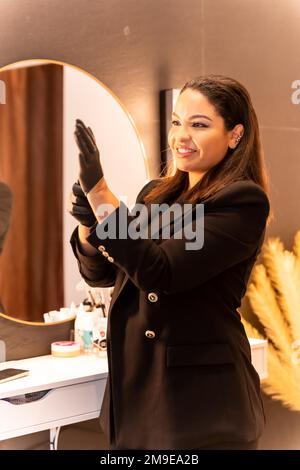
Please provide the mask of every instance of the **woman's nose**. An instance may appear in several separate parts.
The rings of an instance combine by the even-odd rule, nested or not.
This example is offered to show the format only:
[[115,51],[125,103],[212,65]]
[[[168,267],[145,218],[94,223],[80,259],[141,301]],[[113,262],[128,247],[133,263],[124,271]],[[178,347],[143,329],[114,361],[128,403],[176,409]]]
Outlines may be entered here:
[[184,126],[179,126],[177,129],[176,135],[177,139],[175,139],[179,142],[182,141],[187,142],[185,141],[191,140],[191,136],[189,130]]

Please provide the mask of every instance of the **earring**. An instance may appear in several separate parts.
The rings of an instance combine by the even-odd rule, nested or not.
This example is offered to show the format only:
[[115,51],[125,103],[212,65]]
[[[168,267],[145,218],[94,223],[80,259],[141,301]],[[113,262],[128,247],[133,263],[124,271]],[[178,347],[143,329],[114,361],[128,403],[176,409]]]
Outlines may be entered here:
[[242,137],[242,135],[238,135],[235,141],[237,144],[238,144]]

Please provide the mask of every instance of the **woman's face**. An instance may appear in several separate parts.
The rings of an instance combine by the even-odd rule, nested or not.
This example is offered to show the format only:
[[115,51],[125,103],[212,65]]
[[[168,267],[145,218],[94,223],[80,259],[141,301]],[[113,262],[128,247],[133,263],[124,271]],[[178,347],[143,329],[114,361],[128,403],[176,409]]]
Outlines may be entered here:
[[221,161],[225,156],[229,147],[234,148],[236,144],[235,140],[238,134],[241,134],[236,127],[230,131],[225,130],[223,118],[217,112],[215,108],[201,92],[190,89],[186,89],[178,98],[172,117],[172,126],[168,135],[168,142],[176,162],[176,167],[181,170],[189,172],[190,182],[196,183],[203,175],[207,171]]

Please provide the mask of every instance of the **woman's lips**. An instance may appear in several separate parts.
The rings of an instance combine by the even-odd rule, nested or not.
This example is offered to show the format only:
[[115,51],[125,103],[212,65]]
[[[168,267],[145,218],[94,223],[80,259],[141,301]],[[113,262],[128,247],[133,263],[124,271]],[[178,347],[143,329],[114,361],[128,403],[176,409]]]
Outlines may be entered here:
[[196,152],[196,150],[188,148],[177,148],[176,150],[176,154],[179,158],[183,158],[191,155]]

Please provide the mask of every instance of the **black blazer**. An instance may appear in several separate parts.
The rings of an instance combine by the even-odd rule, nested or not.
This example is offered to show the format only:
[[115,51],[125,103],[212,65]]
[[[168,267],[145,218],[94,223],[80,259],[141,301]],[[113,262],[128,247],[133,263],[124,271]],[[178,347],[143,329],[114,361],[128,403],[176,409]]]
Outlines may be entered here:
[[[77,229],[73,233],[71,243],[83,278],[92,286],[115,286],[109,312],[108,333],[108,351],[109,373],[100,416],[101,424],[111,443],[119,449],[194,449],[220,442],[248,442],[257,439],[263,431],[265,419],[261,397],[259,376],[252,365],[250,347],[237,310],[245,293],[248,279],[264,239],[266,222],[269,211],[269,201],[261,187],[251,181],[237,181],[220,190],[205,202],[204,245],[200,250],[185,251],[185,240],[175,239],[164,240],[138,239],[98,239],[94,231],[88,240],[102,251],[94,256],[84,256],[80,251]],[[158,180],[153,180],[144,187],[136,199],[141,203],[144,196]],[[119,207],[112,214],[117,215]]]

